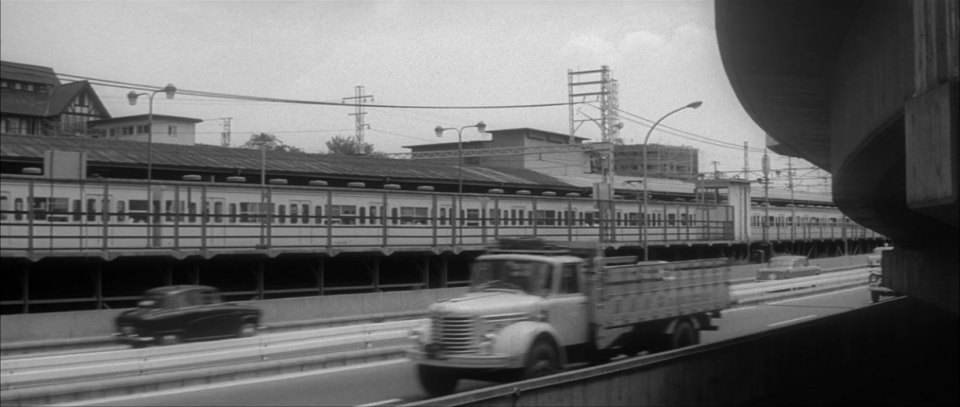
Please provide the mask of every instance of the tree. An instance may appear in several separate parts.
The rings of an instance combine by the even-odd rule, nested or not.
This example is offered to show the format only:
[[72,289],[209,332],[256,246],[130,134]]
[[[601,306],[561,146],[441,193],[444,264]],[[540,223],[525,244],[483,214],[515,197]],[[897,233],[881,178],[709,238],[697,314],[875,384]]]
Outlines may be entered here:
[[375,152],[372,144],[366,143],[359,143],[355,138],[338,135],[325,143],[329,151],[329,154],[355,156],[374,156],[383,157],[383,153]]
[[257,133],[250,136],[249,140],[242,145],[241,148],[256,149],[260,149],[262,145],[266,150],[270,151],[293,152],[298,152],[302,154],[303,150],[293,146],[286,145],[275,136],[267,133]]

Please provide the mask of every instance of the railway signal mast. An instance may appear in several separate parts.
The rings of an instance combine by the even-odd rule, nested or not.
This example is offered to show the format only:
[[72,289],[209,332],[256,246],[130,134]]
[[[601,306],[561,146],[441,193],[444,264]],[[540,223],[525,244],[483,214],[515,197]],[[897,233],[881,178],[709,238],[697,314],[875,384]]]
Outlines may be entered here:
[[365,116],[367,113],[364,109],[364,105],[365,103],[374,101],[374,95],[364,95],[364,86],[360,85],[355,86],[355,96],[351,97],[342,98],[343,103],[347,103],[348,99],[354,101],[355,112],[347,115],[355,117],[355,135],[358,151],[363,151],[364,139],[364,132],[366,129],[370,129],[370,125],[365,122]]

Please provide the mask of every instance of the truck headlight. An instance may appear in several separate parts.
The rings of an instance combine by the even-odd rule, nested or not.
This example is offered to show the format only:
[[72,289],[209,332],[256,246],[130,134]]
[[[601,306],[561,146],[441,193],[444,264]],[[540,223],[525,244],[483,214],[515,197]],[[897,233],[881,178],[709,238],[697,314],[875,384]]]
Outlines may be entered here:
[[411,329],[408,334],[408,338],[413,342],[419,344],[424,344],[428,342],[429,338],[429,332],[427,327],[422,326],[415,328]]
[[478,353],[486,355],[492,354],[493,350],[493,345],[497,336],[495,332],[489,332],[480,336],[478,343]]

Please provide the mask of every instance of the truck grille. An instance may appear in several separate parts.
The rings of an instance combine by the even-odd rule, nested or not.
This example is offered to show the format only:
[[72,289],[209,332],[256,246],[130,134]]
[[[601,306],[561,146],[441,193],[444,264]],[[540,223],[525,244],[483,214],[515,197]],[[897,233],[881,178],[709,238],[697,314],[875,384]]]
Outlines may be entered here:
[[442,345],[442,348],[445,353],[475,353],[476,350],[475,319],[470,316],[434,315],[432,318],[432,341]]

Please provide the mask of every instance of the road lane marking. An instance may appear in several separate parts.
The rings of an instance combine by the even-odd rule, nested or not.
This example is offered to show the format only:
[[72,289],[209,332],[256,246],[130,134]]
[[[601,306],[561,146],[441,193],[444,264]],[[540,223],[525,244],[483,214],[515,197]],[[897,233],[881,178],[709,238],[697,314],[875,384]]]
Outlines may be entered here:
[[394,398],[396,399],[392,399],[363,404],[355,406],[356,407],[369,407],[376,406],[393,403],[403,401],[402,399]]
[[778,322],[770,324],[768,324],[768,327],[772,327],[790,323],[808,319],[814,318],[818,315],[814,315],[812,314],[810,315],[809,315],[792,319]]
[[148,392],[129,395],[87,400],[57,404],[51,406],[80,406],[97,405],[157,396],[159,397],[190,392],[201,391],[239,386],[282,380],[293,379],[318,375],[339,373],[345,371],[410,362],[406,357],[378,362],[357,364],[333,368],[320,369],[274,376],[211,384],[207,385],[186,387],[154,392]]

